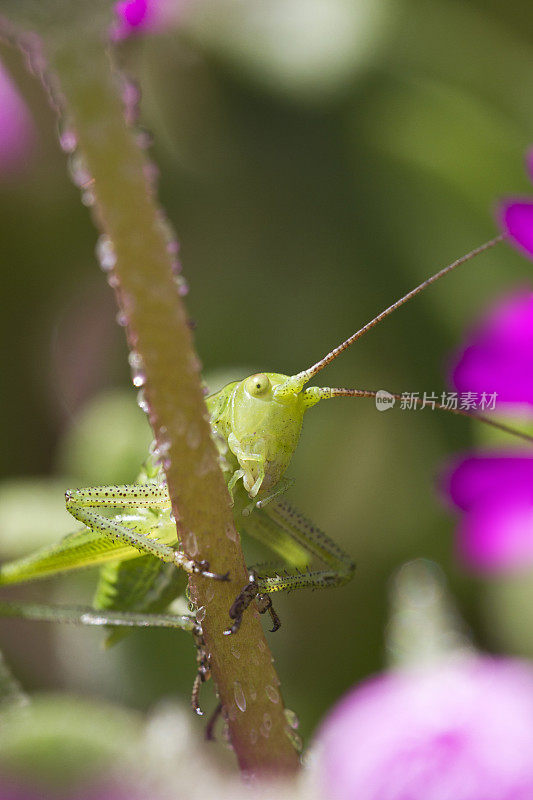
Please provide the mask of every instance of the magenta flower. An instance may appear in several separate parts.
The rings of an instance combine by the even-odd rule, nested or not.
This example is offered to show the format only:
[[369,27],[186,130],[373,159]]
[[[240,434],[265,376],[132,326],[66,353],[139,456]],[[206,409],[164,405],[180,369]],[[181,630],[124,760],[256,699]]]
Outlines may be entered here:
[[[456,545],[459,558],[471,568],[481,571],[505,571],[527,567],[533,563],[533,447],[529,453],[522,445],[518,450],[510,441],[506,451],[495,451],[468,456],[455,461],[448,470],[443,482],[444,493],[462,513],[457,531]],[[483,393],[497,393],[497,408],[511,416],[519,406],[522,414],[533,415],[533,293],[524,292],[506,298],[490,311],[473,332],[456,358],[452,371],[452,381],[458,392],[471,392],[479,397]]]
[[177,23],[187,0],[120,0],[115,5],[115,12],[117,19],[116,24],[111,32],[111,39],[118,40],[134,35],[150,32],[160,32]]
[[[503,230],[517,249],[529,258],[533,258],[533,199],[525,198],[514,198],[502,203],[498,210],[500,225]],[[526,157],[526,165],[529,176],[533,181],[533,150],[530,150]]]
[[459,392],[473,391],[479,394],[496,392],[498,407],[502,403],[527,403],[533,406],[533,292],[521,292],[506,298],[494,307],[470,335],[467,343],[456,358],[452,371],[452,383]]
[[349,692],[329,715],[318,734],[317,768],[326,800],[531,800],[533,794],[533,668],[523,661],[480,657],[444,662],[418,670],[392,672],[369,680]]
[[446,479],[446,489],[455,506],[463,512],[456,531],[456,547],[459,558],[471,568],[486,572],[508,571],[529,567],[533,562],[533,452],[531,455],[503,454],[474,455],[460,460],[451,470]]
[[16,173],[24,166],[34,141],[34,125],[29,111],[8,73],[0,62],[0,178]]

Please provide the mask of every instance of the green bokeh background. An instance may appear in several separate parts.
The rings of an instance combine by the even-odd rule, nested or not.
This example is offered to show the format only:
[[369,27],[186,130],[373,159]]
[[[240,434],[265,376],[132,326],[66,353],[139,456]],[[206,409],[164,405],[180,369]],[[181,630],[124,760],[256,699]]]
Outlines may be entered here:
[[[533,10],[525,0],[472,2],[399,0],[368,3],[351,0],[287,0],[273,3],[268,15],[258,13],[259,2],[223,3],[217,12],[204,0],[179,30],[124,43],[118,58],[142,87],[141,122],[155,137],[151,153],[160,170],[160,198],[179,235],[184,272],[191,288],[187,301],[206,378],[216,385],[258,369],[291,373],[306,367],[430,273],[496,234],[494,209],[499,197],[530,192],[522,158],[533,137]],[[39,84],[25,73],[19,54],[3,46],[0,53],[30,105],[39,134],[25,171],[0,183],[0,233],[3,287],[2,451],[0,497],[0,557],[14,557],[71,529],[61,494],[68,486],[132,480],[150,435],[130,385],[123,331],[116,325],[114,299],[94,259],[96,233],[67,174],[65,157],[57,145],[56,123]],[[378,413],[370,400],[342,400],[322,404],[310,414],[289,474],[297,479],[290,498],[357,559],[357,574],[350,586],[326,592],[296,594],[276,600],[283,627],[271,640],[286,702],[299,715],[305,740],[328,708],[349,686],[383,667],[390,577],[402,562],[420,556],[436,560],[444,569],[461,612],[481,648],[533,656],[532,582],[528,576],[485,582],[463,572],[453,557],[454,520],[437,494],[437,478],[448,458],[471,447],[479,434],[471,423],[429,411]],[[441,391],[447,387],[447,363],[471,324],[496,296],[531,284],[531,264],[503,244],[428,291],[368,335],[321,376],[325,384],[397,391]],[[138,631],[108,653],[101,648],[101,632],[0,620],[1,647],[27,689],[64,689],[145,709],[167,694],[187,700],[194,672],[194,653],[187,635],[165,631]],[[89,598],[95,577],[89,572],[11,592],[17,596],[81,602]]]

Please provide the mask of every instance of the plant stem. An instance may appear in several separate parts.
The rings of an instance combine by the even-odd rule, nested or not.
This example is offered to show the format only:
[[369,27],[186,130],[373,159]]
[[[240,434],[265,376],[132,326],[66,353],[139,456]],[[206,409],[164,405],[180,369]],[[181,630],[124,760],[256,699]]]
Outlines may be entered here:
[[57,104],[75,132],[87,175],[85,190],[94,197],[93,216],[108,239],[116,260],[108,279],[115,289],[130,348],[145,377],[144,391],[155,439],[164,459],[165,472],[180,540],[189,556],[208,561],[213,571],[231,574],[229,583],[214,582],[202,577],[191,577],[190,588],[193,601],[206,609],[202,625],[213,677],[229,728],[230,740],[242,769],[253,774],[293,772],[298,768],[299,758],[289,738],[279,684],[257,612],[247,613],[238,634],[224,637],[223,630],[229,625],[228,608],[247,580],[247,572],[230,505],[230,499],[212,438],[201,386],[199,362],[195,352],[183,302],[178,295],[161,211],[156,202],[148,176],[148,163],[124,117],[119,76],[113,71],[101,30],[89,20],[92,4],[65,4],[50,23],[40,28]]

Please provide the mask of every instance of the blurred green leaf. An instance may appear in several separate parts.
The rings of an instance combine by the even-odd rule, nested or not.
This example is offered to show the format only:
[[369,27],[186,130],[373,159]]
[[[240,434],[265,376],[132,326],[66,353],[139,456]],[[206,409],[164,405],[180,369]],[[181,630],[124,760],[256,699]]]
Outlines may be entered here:
[[134,390],[113,390],[101,393],[86,404],[72,423],[59,444],[58,455],[59,468],[64,474],[73,475],[81,485],[100,485],[130,482],[134,479],[147,455],[152,436],[145,414],[137,407]]
[[31,705],[22,708],[14,707],[3,712],[0,728],[0,769],[2,777],[49,784],[54,787],[63,787],[88,781],[102,783],[106,773],[116,767],[119,760],[125,757],[141,736],[141,720],[134,714],[118,707],[96,702],[52,695],[33,698]]

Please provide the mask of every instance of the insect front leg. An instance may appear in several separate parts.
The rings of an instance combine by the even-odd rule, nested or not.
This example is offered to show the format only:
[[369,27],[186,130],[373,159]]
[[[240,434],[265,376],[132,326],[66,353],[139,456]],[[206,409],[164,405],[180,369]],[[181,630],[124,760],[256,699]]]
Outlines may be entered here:
[[[276,487],[259,499],[254,505],[258,508],[262,508],[283,494],[284,494],[293,486],[295,482],[294,478],[281,478]],[[245,511],[242,512],[246,515]]]
[[229,611],[230,618],[234,620],[233,625],[224,631],[224,635],[231,635],[237,632],[241,624],[244,613],[250,604],[257,596],[259,592],[258,577],[255,570],[250,570],[248,583],[244,587],[234,601]]
[[[238,478],[242,476],[244,486],[250,497],[255,498],[260,489],[265,477],[265,467],[264,442],[260,439],[251,436],[250,449],[247,449],[246,442],[240,441],[233,432],[228,435],[228,445],[231,451],[236,457],[241,468],[232,477],[228,485],[233,488]],[[235,476],[239,473],[238,477]]]
[[194,680],[191,695],[191,705],[196,714],[203,715],[199,702],[199,696],[201,685],[211,678],[209,655],[208,655],[201,625],[197,623],[193,630],[193,635],[197,651],[197,673]]
[[112,509],[123,508],[170,509],[170,501],[166,485],[162,483],[148,482],[140,484],[130,484],[115,486],[92,487],[84,489],[70,490],[66,492],[66,508],[73,517],[97,534],[131,546],[144,554],[150,554],[165,562],[170,562],[183,569],[189,574],[200,574],[206,577],[222,580],[228,580],[228,574],[222,575],[210,571],[207,561],[196,561],[190,558],[178,548],[163,543],[149,535],[156,526],[148,517],[144,520],[136,519],[132,520],[109,517],[94,510],[96,508]]
[[262,615],[268,611],[271,617],[273,625],[270,632],[276,632],[281,626],[281,622],[273,607],[270,597],[265,593],[260,591],[260,587],[261,579],[255,569],[250,569],[249,574],[249,581],[237,597],[230,608],[229,613],[230,618],[234,620],[234,624],[224,631],[224,635],[232,635],[236,633],[240,627],[244,613],[253,600],[255,600],[257,609]]

